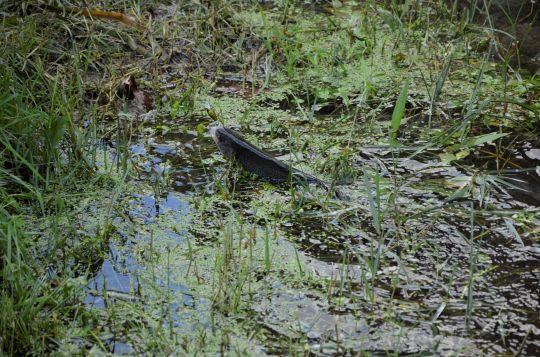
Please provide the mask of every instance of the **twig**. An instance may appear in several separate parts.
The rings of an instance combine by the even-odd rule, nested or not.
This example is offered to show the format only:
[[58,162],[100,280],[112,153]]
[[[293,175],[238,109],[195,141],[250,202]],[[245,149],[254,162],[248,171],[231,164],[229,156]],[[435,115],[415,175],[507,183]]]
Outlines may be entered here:
[[87,17],[96,18],[102,18],[106,19],[120,22],[128,26],[136,29],[143,32],[146,28],[135,19],[125,14],[119,12],[111,11],[106,11],[98,9],[79,8],[73,7],[63,7],[52,5],[45,5],[46,8],[51,11],[77,15],[82,15]]

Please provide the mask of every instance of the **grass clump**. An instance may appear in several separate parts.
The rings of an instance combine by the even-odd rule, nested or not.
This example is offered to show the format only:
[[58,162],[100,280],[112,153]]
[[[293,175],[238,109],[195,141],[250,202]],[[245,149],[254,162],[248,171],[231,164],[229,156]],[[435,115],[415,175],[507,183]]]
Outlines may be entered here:
[[29,15],[23,19],[14,17],[4,20],[2,28],[0,68],[0,303],[2,310],[0,317],[0,351],[9,355],[43,354],[56,349],[63,340],[70,337],[70,331],[83,337],[91,336],[82,329],[76,330],[92,319],[92,313],[82,305],[84,282],[80,272],[88,268],[75,268],[70,247],[85,247],[85,240],[77,242],[76,217],[73,198],[91,197],[99,187],[99,180],[93,180],[93,166],[87,156],[86,137],[73,125],[73,118],[80,107],[80,87],[84,66],[79,60],[89,53],[67,50],[61,46],[66,43],[42,29],[44,19]]

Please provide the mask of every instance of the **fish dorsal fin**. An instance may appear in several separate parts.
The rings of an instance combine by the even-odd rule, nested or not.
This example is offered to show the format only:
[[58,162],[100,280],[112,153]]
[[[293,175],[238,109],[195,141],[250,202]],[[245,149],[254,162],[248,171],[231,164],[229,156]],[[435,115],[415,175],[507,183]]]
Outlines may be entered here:
[[288,165],[279,160],[275,158],[270,154],[264,151],[247,141],[243,136],[229,128],[223,127],[227,133],[235,139],[234,141],[236,145],[237,145],[252,152],[257,154],[261,158],[263,158],[284,166],[287,167]]

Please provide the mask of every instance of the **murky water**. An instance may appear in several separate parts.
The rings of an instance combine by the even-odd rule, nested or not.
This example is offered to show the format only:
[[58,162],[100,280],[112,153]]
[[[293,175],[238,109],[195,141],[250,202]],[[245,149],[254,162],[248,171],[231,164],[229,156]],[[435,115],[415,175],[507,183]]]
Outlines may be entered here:
[[[344,206],[325,212],[315,205],[310,210],[283,216],[277,226],[281,246],[293,252],[298,249],[310,275],[325,282],[308,288],[290,286],[279,278],[269,282],[271,289],[252,295],[250,310],[265,340],[261,348],[268,353],[286,353],[285,340],[307,346],[315,354],[337,354],[367,351],[376,354],[456,353],[465,355],[496,354],[520,351],[529,355],[540,354],[539,298],[540,292],[540,249],[536,237],[524,235],[515,238],[520,227],[509,212],[527,211],[538,218],[539,207],[535,205],[534,194],[524,196],[533,199],[517,200],[522,196],[495,190],[485,197],[473,190],[473,200],[467,199],[445,202],[446,193],[451,182],[468,179],[468,170],[441,163],[436,159],[399,157],[386,149],[362,147],[353,167],[360,173],[358,180],[342,188],[351,198]],[[223,165],[214,167],[204,163],[216,150],[210,138],[193,132],[171,133],[144,140],[140,138],[131,147],[132,157],[142,169],[139,180],[152,180],[159,188],[159,195],[133,196],[129,216],[148,225],[159,224],[160,216],[173,211],[173,219],[190,219],[189,197],[207,196],[217,171],[223,173]],[[90,281],[86,304],[105,309],[107,300],[155,299],[160,297],[140,296],[139,272],[166,267],[152,266],[131,254],[129,243],[119,249],[111,243],[111,253]],[[174,282],[174,276],[183,272],[170,270],[155,275],[153,283],[176,297],[166,299],[164,325],[170,324],[173,329],[194,328],[193,315],[208,315],[209,303],[194,296],[192,287]],[[372,175],[377,171],[382,181],[381,211],[392,196],[404,224],[398,224],[390,214],[383,215],[379,230],[375,229],[362,171],[366,166]],[[247,219],[258,225],[251,208],[254,190],[260,183],[245,176],[236,188],[242,193],[237,207]],[[187,245],[191,232],[187,230],[166,232],[170,248]],[[115,352],[129,352],[129,346],[113,344]],[[291,193],[277,186],[275,194],[286,197]],[[148,241],[153,237],[137,235],[135,239]]]

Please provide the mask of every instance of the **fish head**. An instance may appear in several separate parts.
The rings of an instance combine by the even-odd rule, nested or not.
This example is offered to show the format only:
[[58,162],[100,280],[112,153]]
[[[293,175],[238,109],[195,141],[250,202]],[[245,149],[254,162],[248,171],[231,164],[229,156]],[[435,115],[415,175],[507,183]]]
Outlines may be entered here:
[[222,153],[227,159],[232,159],[234,155],[235,149],[235,144],[234,140],[224,127],[212,127],[209,131],[214,141],[217,145],[219,149]]

